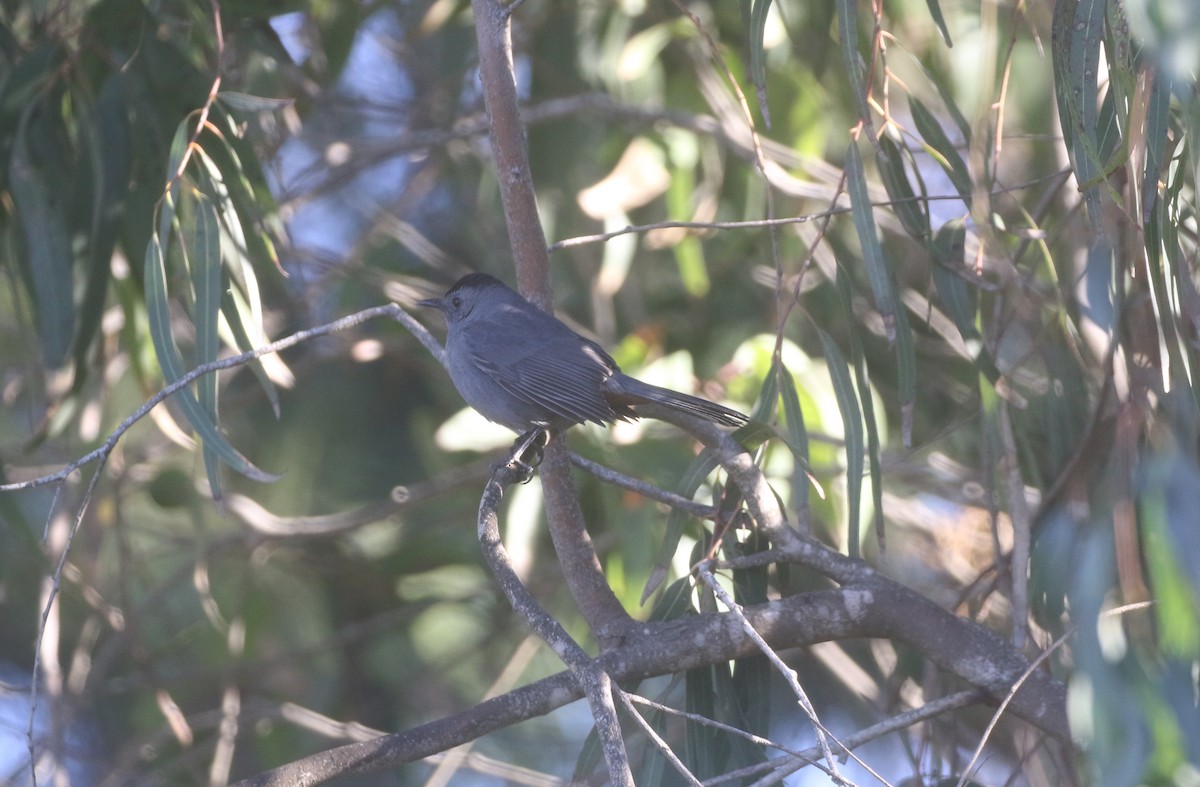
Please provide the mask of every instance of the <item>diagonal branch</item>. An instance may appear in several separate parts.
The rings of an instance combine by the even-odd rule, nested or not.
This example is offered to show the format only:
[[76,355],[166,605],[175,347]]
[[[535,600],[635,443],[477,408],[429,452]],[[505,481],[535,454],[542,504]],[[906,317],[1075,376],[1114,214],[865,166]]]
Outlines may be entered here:
[[554,618],[542,609],[521,581],[504,547],[500,534],[497,510],[505,488],[522,478],[511,463],[497,467],[486,486],[480,503],[477,526],[479,540],[487,563],[513,608],[550,647],[568,667],[577,684],[586,695],[604,751],[612,784],[632,787],[633,781],[613,698],[613,683],[603,668],[586,653]]

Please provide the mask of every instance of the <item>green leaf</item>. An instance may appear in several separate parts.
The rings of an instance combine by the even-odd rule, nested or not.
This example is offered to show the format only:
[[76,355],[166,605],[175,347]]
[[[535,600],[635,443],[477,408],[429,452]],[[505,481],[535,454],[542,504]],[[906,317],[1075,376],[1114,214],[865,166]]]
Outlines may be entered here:
[[970,208],[973,188],[969,170],[955,146],[946,135],[935,117],[919,99],[910,96],[910,107],[914,122],[929,151],[946,172],[959,195]]
[[932,247],[935,263],[932,268],[933,280],[943,308],[955,324],[979,372],[994,386],[1000,380],[1000,373],[977,327],[977,306],[971,285],[953,270],[963,270],[962,254],[965,229],[961,220],[954,220],[939,228]]
[[847,361],[834,340],[820,326],[815,326],[818,333],[843,423],[847,461],[847,491],[849,546],[852,554],[857,552],[860,523],[861,493],[865,453],[862,415]]
[[[262,249],[264,233],[253,231],[247,233],[243,224],[247,210],[235,195],[242,194],[244,199],[253,200],[253,192],[243,173],[236,151],[229,147],[219,146],[197,149],[197,156],[207,176],[204,180],[208,191],[214,198],[224,228],[233,247],[239,251],[223,268],[221,310],[240,350],[244,352],[253,349],[264,335],[262,320],[263,312],[259,298],[257,279],[250,257],[252,247]],[[248,364],[278,416],[279,411],[278,394],[259,359]],[[278,267],[272,246],[267,256]],[[246,326],[247,320],[251,323],[256,338],[252,338]],[[255,238],[259,240],[257,247],[248,241]],[[239,283],[238,292],[234,293],[233,282]],[[226,174],[227,169],[234,173],[231,177]]]
[[944,18],[938,0],[925,0],[932,19],[939,30],[947,47],[953,47],[951,38]]
[[[897,384],[900,400],[902,443],[906,449],[912,448],[912,429],[913,413],[916,401],[917,375],[917,364],[914,339],[906,310],[901,309],[897,314],[896,333],[897,337],[896,348],[898,379]],[[873,408],[867,415],[869,429],[873,427],[874,413]],[[864,403],[864,407],[868,407],[870,403]]]
[[[871,476],[876,538],[881,547],[885,545],[885,535],[882,498],[882,471],[880,458],[881,448],[869,374],[864,353],[857,326],[852,324],[850,330],[850,362],[854,370],[859,402],[866,428],[868,468]],[[842,300],[842,306],[846,314],[852,314],[852,295],[849,277],[840,266],[835,280]],[[856,557],[860,555],[861,545],[861,534],[855,525],[850,532],[849,554]],[[897,315],[905,320],[905,328],[907,324],[903,310]]]
[[[238,149],[241,144],[234,119],[224,113],[220,113],[226,127],[225,133],[215,137],[218,143],[204,148],[204,153],[220,173],[219,180],[223,183],[243,230],[239,248],[250,260],[268,261],[278,270],[283,271],[267,226],[275,209],[271,193],[265,188],[255,189],[252,183],[264,183],[264,177],[254,156],[240,154]],[[222,205],[222,215],[229,215],[230,209]]]
[[1193,457],[1186,454],[1172,437],[1162,439],[1166,449],[1153,452],[1141,467],[1142,477],[1139,493],[1139,516],[1146,569],[1158,603],[1155,608],[1163,653],[1192,662],[1200,656],[1200,570],[1191,567],[1182,557],[1195,554],[1200,544],[1200,521],[1193,504],[1200,492],[1200,468]]
[[[148,246],[145,257],[145,296],[150,333],[164,377],[169,382],[173,382],[185,375],[184,365],[172,334],[163,254],[158,237],[154,236]],[[211,445],[225,463],[241,474],[256,481],[267,483],[277,480],[279,476],[260,470],[231,446],[205,412],[191,391],[185,388],[174,394],[189,421],[200,435],[206,446]]]
[[[216,359],[219,347],[218,323],[221,300],[221,266],[220,229],[215,209],[210,201],[203,194],[197,193],[194,197],[195,203],[193,208],[194,220],[192,231],[185,241],[195,303],[196,349],[198,364],[206,364]],[[208,400],[215,406],[215,377],[207,376],[197,387],[201,392],[200,399],[202,403]],[[204,389],[208,389],[212,392],[205,396]]]
[[[1065,0],[1055,4],[1052,23],[1053,65],[1060,120],[1077,181],[1080,185],[1093,227],[1101,231],[1101,208],[1099,187],[1107,166],[1102,157],[1097,130],[1099,109],[1097,103],[1099,60],[1108,0]],[[1109,187],[1109,192],[1119,203],[1119,198]]]
[[809,497],[809,449],[808,438],[795,381],[790,371],[780,361],[779,374],[781,396],[786,422],[789,446],[802,460],[795,463],[796,471],[793,475],[793,487],[792,492],[797,510],[802,511],[808,507]]
[[1151,213],[1157,201],[1159,176],[1166,153],[1170,121],[1169,113],[1171,94],[1169,77],[1160,71],[1152,76],[1145,126],[1145,167],[1142,177],[1142,223],[1150,223]]
[[692,579],[689,575],[677,579],[669,584],[655,604],[647,618],[651,621],[661,621],[678,619],[696,612],[691,602]]
[[[13,202],[21,224],[44,361],[50,367],[59,368],[67,361],[75,331],[75,309],[73,295],[73,257],[62,195],[57,195],[35,155],[29,129],[39,109],[39,104],[31,104],[25,111],[17,128],[9,164],[8,178]],[[57,151],[64,161],[70,159],[66,151]]]
[[748,1],[750,5],[749,22],[747,26],[749,53],[750,75],[756,92],[759,108],[767,128],[771,128],[771,122],[767,97],[764,40],[766,23],[772,0],[742,0],[744,5]]
[[883,251],[878,238],[861,158],[856,144],[853,140],[848,147],[845,167],[848,192],[850,196],[852,216],[862,250],[867,274],[875,300],[876,307],[883,319],[885,330],[889,343],[896,342],[896,317],[898,300],[890,273],[887,269]]
[[[196,363],[201,366],[217,359],[219,348],[219,322],[222,297],[221,288],[222,278],[220,226],[212,203],[202,193],[197,193],[194,197],[192,232],[185,239],[185,243],[194,296],[194,320],[196,332]],[[214,373],[198,379],[196,384],[199,406],[214,425],[218,420],[217,396],[218,392],[218,379]],[[220,499],[219,484],[218,457],[216,450],[206,441],[203,447],[204,462],[214,499]]]
[[111,76],[104,83],[94,105],[87,105],[79,95],[73,97],[85,107],[79,114],[80,139],[84,146],[91,179],[90,225],[87,236],[87,275],[83,298],[80,304],[78,326],[75,344],[75,379],[72,390],[80,391],[87,378],[89,367],[87,360],[92,343],[100,327],[106,303],[110,280],[112,255],[118,231],[117,209],[124,201],[130,170],[127,110],[119,77]]
[[910,157],[907,151],[903,151],[886,133],[880,137],[876,152],[876,160],[882,181],[892,202],[891,206],[907,232],[914,238],[924,241],[930,235],[930,222],[927,209],[928,203],[925,199],[918,200],[914,191],[910,184],[905,166],[905,160]]
[[[718,718],[718,699],[721,694],[733,692],[728,662],[688,670],[685,676],[685,709],[690,713],[707,718]],[[685,730],[685,765],[700,779],[708,779],[724,771],[722,766],[728,751],[728,741],[725,735],[707,724],[687,723]]]
[[[703,245],[697,237],[689,234],[682,237],[671,246],[683,285],[689,294],[698,298],[708,294],[711,284],[705,262]],[[672,156],[670,184],[666,195],[668,214],[672,219],[687,221],[693,218],[693,203],[696,192],[694,169],[694,156]],[[673,151],[685,146],[681,143],[675,143]],[[636,245],[629,250],[631,259]],[[684,163],[675,159],[693,159]]]
[[759,423],[766,424],[771,423],[778,405],[780,362],[779,358],[772,358],[771,366],[763,381],[763,387],[760,392],[754,408],[751,414],[751,423]]
[[[738,728],[764,737],[768,735],[773,688],[772,679],[773,668],[764,654],[736,659],[734,663],[731,693],[726,701],[722,720]],[[756,605],[768,602],[768,565],[733,570],[734,596],[738,603],[744,605]],[[726,534],[724,549],[729,557],[739,557],[759,554],[771,546],[762,531],[752,531],[744,541],[739,541],[731,529]],[[762,761],[766,758],[762,749],[739,737],[732,740],[730,760],[725,765],[726,770],[748,766]]]
[[854,0],[837,0],[838,25],[845,69],[849,80],[853,99],[859,118],[869,130],[872,126],[870,110],[866,93],[865,67],[858,48],[857,33],[857,13],[858,3]]

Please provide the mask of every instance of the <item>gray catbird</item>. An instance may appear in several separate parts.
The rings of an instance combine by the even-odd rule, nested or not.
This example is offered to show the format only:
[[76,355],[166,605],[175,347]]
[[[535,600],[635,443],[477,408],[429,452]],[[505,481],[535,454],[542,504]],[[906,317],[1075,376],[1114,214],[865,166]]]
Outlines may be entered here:
[[658,403],[723,425],[740,426],[749,422],[745,415],[703,399],[648,384],[623,374],[613,359],[597,344],[581,336],[488,274],[474,273],[462,277],[443,297],[419,301],[419,305],[439,308],[447,320],[446,365],[456,388],[468,403],[488,419],[521,433],[537,428],[558,432],[586,420],[603,424],[637,418],[632,405]]

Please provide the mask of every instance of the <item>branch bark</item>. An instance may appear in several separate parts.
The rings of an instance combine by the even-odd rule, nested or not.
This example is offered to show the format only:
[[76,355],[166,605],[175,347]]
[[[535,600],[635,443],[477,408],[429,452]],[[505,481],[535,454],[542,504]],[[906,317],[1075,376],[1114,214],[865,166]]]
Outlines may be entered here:
[[[992,703],[999,702],[1029,663],[1002,638],[933,604],[917,594],[881,576],[875,587],[822,590],[745,608],[745,617],[775,650],[803,647],[825,641],[861,638],[891,638],[908,644],[967,682],[984,690]],[[584,696],[573,676],[565,671],[481,703],[461,713],[410,730],[321,752],[238,783],[239,787],[277,787],[316,784],[339,775],[372,773],[412,762],[511,725],[550,712]],[[740,621],[728,613],[703,613],[667,622],[641,625],[624,645],[601,654],[596,660],[614,682],[634,681],[688,670],[758,653],[756,644],[747,636]],[[1065,706],[1065,686],[1045,672],[1033,672],[1010,704],[1013,714],[1063,742],[1070,742]]]
[[[608,766],[611,784],[630,787],[634,784],[612,693],[612,683],[607,673],[578,645],[555,619],[541,608],[521,581],[504,548],[500,534],[497,510],[505,488],[519,480],[511,462],[496,469],[485,488],[480,504],[478,520],[478,537],[489,568],[514,609],[569,668],[577,686],[582,689],[589,703]],[[519,458],[514,450],[514,460]]]

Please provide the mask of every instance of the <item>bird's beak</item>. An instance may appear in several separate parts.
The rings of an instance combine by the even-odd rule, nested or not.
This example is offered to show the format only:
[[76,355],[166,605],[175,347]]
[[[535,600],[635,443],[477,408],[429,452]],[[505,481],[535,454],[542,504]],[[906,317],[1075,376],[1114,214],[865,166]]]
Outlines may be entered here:
[[421,306],[440,309],[442,305],[442,299],[438,298],[430,298],[418,301],[417,305]]

